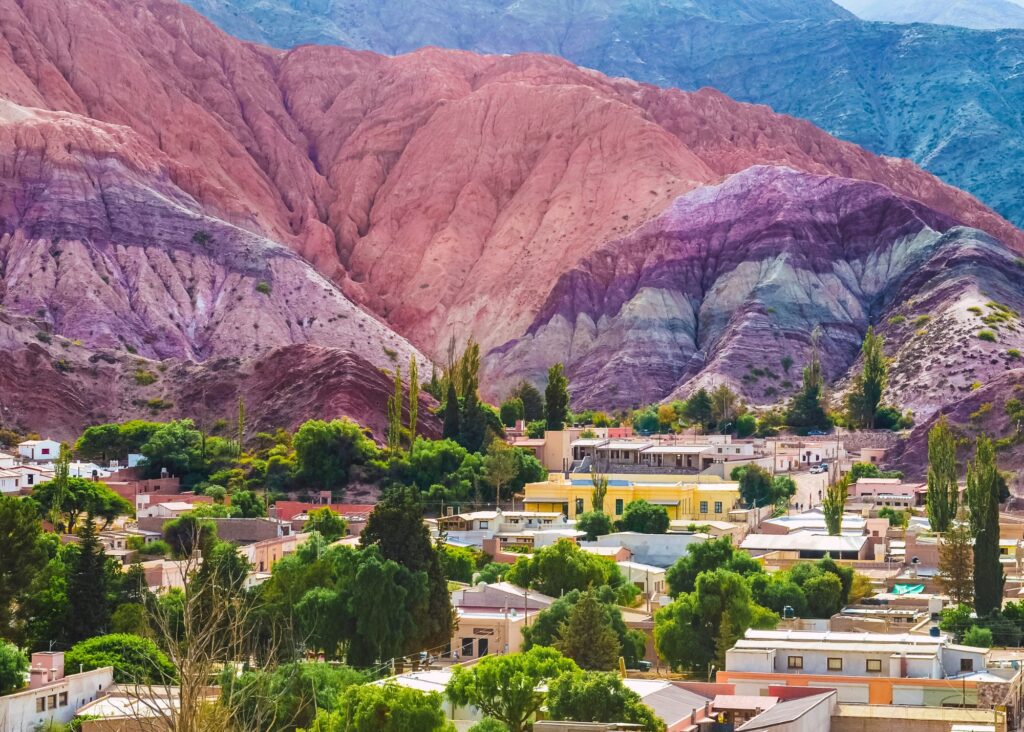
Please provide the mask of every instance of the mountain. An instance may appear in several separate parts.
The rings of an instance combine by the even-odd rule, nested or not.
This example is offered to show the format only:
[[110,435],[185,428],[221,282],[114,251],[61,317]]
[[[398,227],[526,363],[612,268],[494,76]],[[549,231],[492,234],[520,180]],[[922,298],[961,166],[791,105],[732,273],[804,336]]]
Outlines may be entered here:
[[839,4],[860,18],[867,20],[901,23],[925,23],[956,26],[978,29],[1024,28],[1024,6],[1011,0],[837,0]]
[[[441,360],[450,337],[474,337],[485,347],[485,393],[495,399],[518,377],[540,380],[551,361],[567,361],[578,404],[623,405],[682,392],[705,379],[729,378],[752,403],[770,403],[785,394],[782,377],[774,395],[746,365],[752,352],[763,362],[789,352],[801,368],[812,323],[828,328],[830,377],[841,382],[854,364],[856,344],[870,322],[888,329],[891,314],[950,313],[941,337],[971,339],[971,307],[992,303],[1020,312],[1021,270],[1007,245],[1024,253],[1024,234],[971,197],[902,160],[880,158],[800,121],[705,90],[693,94],[614,79],[546,55],[488,56],[433,48],[394,58],[336,47],[304,47],[286,52],[239,42],[172,0],[0,0],[0,288],[3,372],[18,374],[0,385],[5,418],[34,424],[156,413],[222,412],[239,396],[256,401],[263,424],[345,413],[382,426],[388,371],[421,353]],[[973,368],[979,380],[997,365],[974,366],[972,358],[1000,361],[1018,337],[1017,321],[1006,315],[996,344],[967,342],[934,384],[920,374],[922,335],[893,326],[890,344],[897,359],[907,353],[893,386],[918,396],[923,413],[959,396],[961,373]]]
[[[332,43],[393,54],[431,45],[490,53],[541,52],[555,54],[604,73],[692,91],[709,85],[739,100],[769,105],[777,111],[808,119],[828,132],[880,154],[910,158],[949,183],[970,192],[1019,225],[1024,224],[1024,198],[1018,195],[1018,182],[1024,175],[1024,58],[1024,31],[979,32],[962,28],[917,25],[905,26],[855,20],[831,2],[781,5],[787,11],[773,16],[769,0],[757,3],[760,13],[741,12],[739,3],[721,3],[722,12],[695,12],[688,2],[623,1],[521,0],[511,3],[480,0],[451,3],[438,0],[356,0],[310,3],[298,0],[188,0],[232,32],[281,48],[307,42]],[[719,5],[708,0],[702,8]]]

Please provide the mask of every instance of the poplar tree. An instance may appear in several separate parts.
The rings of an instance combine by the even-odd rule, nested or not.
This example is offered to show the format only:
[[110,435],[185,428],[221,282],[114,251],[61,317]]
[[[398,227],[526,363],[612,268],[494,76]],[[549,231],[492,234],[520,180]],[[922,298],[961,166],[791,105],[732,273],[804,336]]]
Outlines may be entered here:
[[849,473],[828,487],[821,508],[829,535],[837,536],[841,534],[842,519],[848,494],[848,488],[851,481]]
[[546,429],[552,431],[561,431],[569,420],[569,404],[568,381],[564,374],[564,366],[560,363],[556,363],[548,369],[548,380],[545,395],[545,403]]
[[847,406],[851,419],[864,428],[873,429],[883,393],[886,386],[888,374],[888,362],[884,354],[884,338],[876,334],[873,327],[869,327],[863,341],[862,350],[863,363],[861,372],[856,378],[847,399]]
[[461,431],[460,422],[460,405],[454,382],[449,379],[443,415],[443,430],[442,434],[444,439],[459,440]]
[[418,423],[418,405],[420,387],[418,377],[418,367],[414,356],[411,356],[409,367],[409,424],[408,428],[410,449],[416,439]]
[[939,581],[944,591],[955,605],[972,603],[974,595],[973,556],[973,538],[970,531],[966,511],[961,506],[956,518],[942,535],[939,546]]
[[966,498],[970,510],[971,530],[974,537],[974,605],[978,617],[986,617],[1001,607],[1005,579],[1000,561],[999,538],[999,474],[995,461],[994,443],[987,437],[983,436],[978,438],[974,460],[968,464]]
[[393,395],[388,397],[387,404],[388,426],[386,435],[388,448],[393,451],[401,450],[402,438],[402,413],[404,393],[400,368],[395,368]]
[[245,438],[246,422],[246,411],[243,398],[239,396],[237,404],[236,434],[238,454],[242,453]]
[[927,510],[930,525],[933,531],[942,533],[947,531],[957,514],[958,502],[958,468],[956,462],[956,448],[955,439],[943,415],[929,432],[928,441]]

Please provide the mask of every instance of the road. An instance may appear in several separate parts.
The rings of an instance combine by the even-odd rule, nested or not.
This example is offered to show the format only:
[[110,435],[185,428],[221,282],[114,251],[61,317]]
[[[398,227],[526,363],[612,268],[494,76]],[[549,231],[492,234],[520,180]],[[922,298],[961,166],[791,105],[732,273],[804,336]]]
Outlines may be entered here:
[[803,472],[789,474],[797,486],[797,490],[791,501],[791,505],[794,511],[799,506],[801,510],[806,510],[820,504],[828,483],[828,474],[812,474],[804,470]]

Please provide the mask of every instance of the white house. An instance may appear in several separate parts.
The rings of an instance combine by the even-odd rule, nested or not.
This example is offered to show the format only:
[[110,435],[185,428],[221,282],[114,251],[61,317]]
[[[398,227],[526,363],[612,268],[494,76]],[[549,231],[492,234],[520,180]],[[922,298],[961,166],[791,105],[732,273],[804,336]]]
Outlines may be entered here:
[[42,466],[34,465],[20,464],[10,470],[20,475],[19,484],[19,490],[26,489],[32,489],[33,487],[52,479],[54,473],[51,466]]
[[197,507],[191,503],[180,501],[169,501],[169,502],[149,504],[137,510],[137,518],[148,518],[157,517],[171,519],[177,518],[184,513],[194,510]]
[[86,478],[84,479],[106,478],[112,475],[111,471],[91,462],[71,462],[69,465],[69,475],[73,477]]
[[0,468],[0,494],[7,495],[17,494],[19,490],[20,472],[3,468]]
[[39,440],[29,440],[19,443],[18,447],[20,456],[24,459],[32,461],[43,462],[48,462],[55,461],[59,456],[61,443],[53,440],[45,439]]
[[112,666],[81,673],[64,676],[64,654],[59,652],[33,653],[30,668],[30,681],[28,689],[0,697],[0,730],[33,730],[48,722],[65,724],[71,721],[79,708],[98,698],[114,685]]
[[0,469],[6,469],[15,467],[18,462],[17,458],[14,456],[6,453],[0,452]]

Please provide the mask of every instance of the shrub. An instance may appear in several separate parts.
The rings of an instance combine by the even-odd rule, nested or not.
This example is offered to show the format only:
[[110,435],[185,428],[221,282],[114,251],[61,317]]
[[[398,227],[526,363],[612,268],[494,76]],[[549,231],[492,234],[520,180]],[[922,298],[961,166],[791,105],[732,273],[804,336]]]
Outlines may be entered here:
[[35,336],[38,340],[44,343],[48,344],[52,343],[52,339],[50,335],[43,331],[38,331]]
[[1020,350],[1015,348],[1011,348],[1006,352],[1007,357],[1013,360],[1017,360],[1021,359],[1022,355]]
[[192,236],[192,242],[199,245],[204,246],[208,245],[212,239],[211,235],[207,232],[202,230],[198,230]]
[[264,295],[269,295],[271,292],[271,287],[269,283],[265,281],[261,281],[255,286],[256,291]]
[[972,626],[964,635],[962,645],[984,648],[991,648],[993,644],[993,635],[991,629],[977,626]]
[[888,318],[888,324],[892,326],[897,326],[902,324],[906,322],[906,317],[902,315],[896,315]]
[[980,316],[982,313],[982,309],[978,306],[971,306],[967,308],[968,312],[972,313],[972,314]]
[[157,381],[157,376],[151,372],[143,368],[135,369],[134,376],[136,384],[142,386],[147,386],[151,385]]
[[916,327],[921,327],[928,323],[931,319],[930,315],[925,314],[916,317],[913,323]]
[[988,342],[997,342],[997,337],[995,332],[991,330],[987,329],[983,329],[977,333],[977,337],[981,340]]
[[114,668],[114,675],[116,683],[168,683],[175,675],[175,667],[152,640],[129,634],[113,634],[93,637],[74,645],[66,654],[65,661],[68,668],[90,670],[111,666]]

